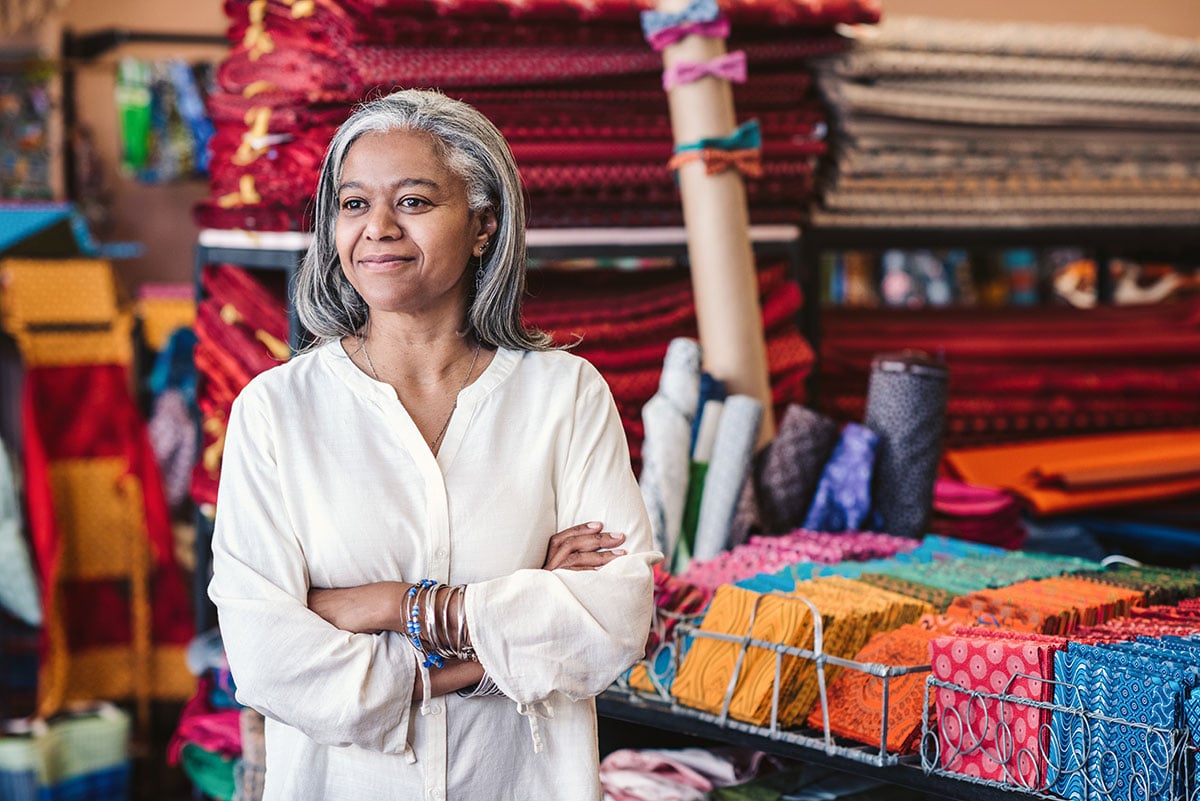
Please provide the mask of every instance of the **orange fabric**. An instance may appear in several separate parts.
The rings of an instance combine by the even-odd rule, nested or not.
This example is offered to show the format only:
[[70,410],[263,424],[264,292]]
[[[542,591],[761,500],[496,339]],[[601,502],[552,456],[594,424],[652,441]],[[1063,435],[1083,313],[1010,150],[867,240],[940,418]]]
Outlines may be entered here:
[[1043,484],[1055,484],[1073,490],[1081,488],[1200,476],[1200,450],[1194,443],[1186,442],[1178,445],[1158,445],[1147,448],[1132,448],[1088,458],[1047,461],[1034,468],[1034,475]]
[[1131,482],[1078,487],[1046,485],[1039,478],[1045,468],[1065,465],[1075,475],[1087,474],[1089,463],[1095,476],[1112,469],[1115,454],[1140,454],[1126,466],[1126,475],[1135,476],[1143,474],[1150,454],[1159,453],[1169,460],[1183,453],[1200,454],[1200,429],[1177,430],[1078,437],[1006,446],[947,451],[945,459],[950,469],[961,479],[973,484],[1007,489],[1019,494],[1037,513],[1050,514],[1156,499],[1200,491],[1200,474],[1178,477],[1148,478]]

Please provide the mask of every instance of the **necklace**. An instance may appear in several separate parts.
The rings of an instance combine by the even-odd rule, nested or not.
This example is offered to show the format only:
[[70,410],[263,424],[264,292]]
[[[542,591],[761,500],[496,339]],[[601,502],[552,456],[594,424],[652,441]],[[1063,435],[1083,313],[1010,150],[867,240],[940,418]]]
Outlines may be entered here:
[[[453,415],[457,407],[458,396],[465,388],[474,370],[480,350],[480,343],[477,339],[472,359],[469,367],[458,392],[455,396],[453,404],[442,426],[437,435],[429,444],[432,451],[436,452],[447,430]],[[359,335],[358,340],[368,366],[375,380],[381,381],[369,354],[364,337]]]

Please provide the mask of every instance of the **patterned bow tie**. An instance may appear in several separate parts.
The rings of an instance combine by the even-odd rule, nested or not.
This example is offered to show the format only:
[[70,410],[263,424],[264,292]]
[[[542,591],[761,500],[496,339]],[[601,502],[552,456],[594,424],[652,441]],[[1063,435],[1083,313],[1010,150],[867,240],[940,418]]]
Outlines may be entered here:
[[692,83],[706,76],[722,78],[734,83],[745,83],[747,75],[747,64],[745,51],[738,50],[723,55],[706,62],[680,62],[667,69],[663,75],[663,88],[668,91],[678,85]]
[[692,0],[687,7],[678,12],[665,12],[654,10],[643,11],[641,15],[641,21],[644,34],[648,38],[655,33],[665,29],[690,23],[709,22],[716,20],[721,13],[716,0]]
[[670,169],[677,170],[683,165],[693,161],[704,161],[706,174],[711,175],[719,173],[731,168],[736,170],[747,178],[760,178],[763,174],[760,148],[752,148],[729,150],[710,148],[699,150],[689,150],[677,153],[667,164]]
[[704,36],[720,39],[727,39],[730,33],[730,23],[727,17],[721,16],[715,20],[706,22],[694,22],[662,29],[646,36],[648,42],[654,50],[660,51],[688,36],[693,35]]

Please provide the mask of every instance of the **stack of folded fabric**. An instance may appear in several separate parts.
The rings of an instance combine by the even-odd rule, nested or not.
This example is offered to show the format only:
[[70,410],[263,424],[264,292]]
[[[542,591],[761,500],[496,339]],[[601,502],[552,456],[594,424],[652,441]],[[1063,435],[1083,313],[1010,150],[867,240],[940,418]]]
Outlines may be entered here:
[[147,724],[152,700],[184,700],[194,685],[184,663],[184,648],[192,632],[186,592],[174,558],[168,506],[146,424],[131,393],[129,371],[132,359],[131,318],[109,261],[79,260],[9,260],[1,263],[0,324],[16,339],[26,368],[22,401],[25,499],[44,616],[38,695],[38,714],[51,715],[73,701],[136,700],[140,723]]
[[832,565],[845,561],[859,562],[889,557],[918,549],[918,540],[871,532],[828,533],[798,530],[788,534],[774,537],[756,536],[746,543],[706,561],[693,561],[682,577],[686,582],[712,590],[722,584],[733,583],[760,573],[774,573],[802,563],[812,562]]
[[[718,588],[701,627],[693,639],[671,687],[671,693],[681,704],[762,726],[775,722],[788,727],[804,721],[818,697],[817,665],[812,660],[788,655],[777,663],[773,649],[703,636],[705,632],[747,638],[845,657],[854,656],[872,634],[915,622],[932,608],[923,602],[839,577],[827,577],[797,584],[795,594],[758,594],[728,584]],[[838,670],[826,666],[825,676],[831,680]],[[819,631],[813,615],[820,614]]]
[[[437,88],[474,104],[495,121],[512,144],[529,196],[535,226],[676,225],[681,221],[677,191],[667,165],[673,145],[661,75],[662,59],[643,39],[637,13],[649,4],[628,0],[593,3],[498,1],[490,4],[392,0],[226,0],[232,51],[218,71],[219,90],[209,102],[216,131],[212,141],[211,194],[196,210],[204,227],[270,230],[305,229],[320,156],[333,128],[360,99],[398,87]],[[747,185],[752,217],[757,222],[797,221],[809,197],[816,159],[825,151],[825,114],[810,85],[810,59],[842,51],[845,41],[831,32],[837,23],[874,23],[880,13],[871,0],[841,0],[819,4],[722,2],[720,11],[732,26],[730,48],[745,51],[749,77],[734,92],[740,118],[761,120],[763,174]]]
[[1081,626],[1094,626],[1113,618],[1129,616],[1133,607],[1145,604],[1145,594],[1137,590],[1095,582],[1070,576],[1061,576],[1020,582],[1002,587],[982,590],[960,596],[953,601],[946,615],[1006,628],[1055,635],[1070,635]]
[[872,359],[879,353],[902,347],[943,354],[949,375],[944,447],[955,448],[1095,433],[1200,425],[1200,374],[1194,369],[1200,356],[1200,330],[1195,302],[1140,306],[1102,307],[1077,312],[1060,308],[940,310],[937,315],[915,314],[908,310],[847,310],[823,318],[819,407],[837,420],[862,421]]
[[937,722],[938,766],[944,770],[1034,790],[1043,789],[1047,774],[1045,732],[1050,724],[1050,712],[1029,701],[1047,703],[1055,696],[1056,654],[1066,646],[1066,639],[983,627],[968,627],[929,642],[933,678],[953,686],[937,686],[932,696]]
[[206,268],[203,278],[204,297],[198,305],[195,328],[197,340],[193,355],[199,378],[198,403],[202,417],[203,451],[192,473],[192,497],[199,504],[215,504],[226,425],[233,401],[244,386],[257,374],[287,360],[289,356],[287,316],[282,287],[230,265],[217,265]]
[[961,595],[988,588],[1005,587],[1020,581],[1051,577],[1079,570],[1093,570],[1099,567],[1097,563],[1075,557],[1019,552],[1001,553],[984,557],[971,557],[928,564],[914,564],[896,563],[880,565],[874,571],[939,588]]
[[1189,494],[1200,490],[1200,428],[1161,431],[1066,437],[1010,445],[951,450],[946,453],[946,462],[959,477],[973,484],[1001,488],[1017,493],[1036,514],[1055,514]]
[[817,225],[908,227],[1012,227],[1058,225],[1196,225],[1200,220],[1200,89],[1200,45],[1194,40],[1127,28],[890,18],[849,51],[822,64],[819,81],[841,133],[837,167],[813,217]]
[[1019,548],[1027,538],[1028,533],[1020,515],[1020,508],[1016,496],[1003,490],[987,487],[980,487],[946,478],[939,478],[934,485],[933,512],[930,524],[930,531],[957,538],[987,543],[1010,549]]
[[1143,797],[1184,799],[1194,790],[1192,776],[1196,766],[1195,746],[1200,737],[1200,643],[1193,638],[1170,635],[1152,637],[1142,636],[1135,641],[1089,644],[1071,643],[1055,655],[1056,684],[1053,698],[1056,708],[1049,722],[1049,763],[1045,788],[1069,801],[1081,801],[1094,795],[1093,787],[1106,787],[1105,796],[1115,798]]

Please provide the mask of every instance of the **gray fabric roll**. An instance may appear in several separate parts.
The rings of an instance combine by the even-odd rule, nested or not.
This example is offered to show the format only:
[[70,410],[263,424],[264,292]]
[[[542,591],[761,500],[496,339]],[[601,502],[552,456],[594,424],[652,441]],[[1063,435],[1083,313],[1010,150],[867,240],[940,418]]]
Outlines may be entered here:
[[643,407],[642,414],[645,430],[642,451],[643,464],[639,483],[649,516],[655,548],[663,553],[669,565],[681,529],[688,485],[692,420],[698,410],[701,354],[699,345],[694,339],[678,338],[670,342],[665,358],[658,391]]
[[932,503],[933,489],[941,456],[941,446],[946,410],[948,371],[945,365],[917,352],[879,355],[872,362],[864,424],[878,435],[872,493],[873,513],[877,530],[897,535],[918,537],[926,535]]
[[763,413],[762,403],[748,396],[734,395],[726,399],[718,427],[715,444],[705,480],[695,541],[693,559],[710,560],[728,547],[732,523],[740,494],[751,464]]

